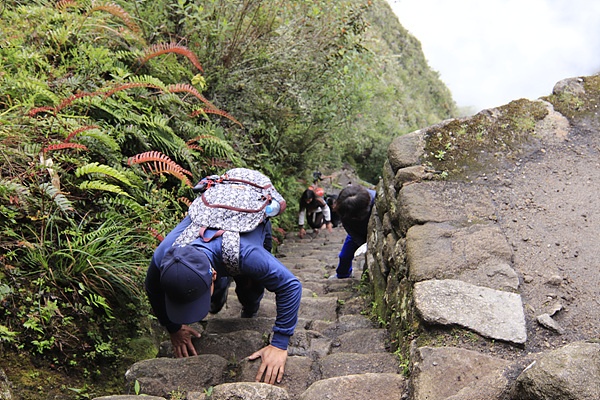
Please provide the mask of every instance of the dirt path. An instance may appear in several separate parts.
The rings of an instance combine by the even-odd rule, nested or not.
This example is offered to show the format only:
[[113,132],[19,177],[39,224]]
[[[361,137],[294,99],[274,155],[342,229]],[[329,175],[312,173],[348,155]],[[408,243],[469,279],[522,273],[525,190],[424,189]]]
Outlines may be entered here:
[[538,351],[548,347],[554,348],[574,341],[600,337],[600,219],[600,135],[575,130],[566,142],[548,147],[525,160],[521,160],[512,171],[503,171],[500,178],[508,182],[494,194],[500,224],[514,250],[514,268],[524,278],[520,289],[528,321],[535,321],[538,316],[548,312],[558,324],[563,335],[557,335],[548,329],[536,324],[529,326],[527,348],[531,351]]

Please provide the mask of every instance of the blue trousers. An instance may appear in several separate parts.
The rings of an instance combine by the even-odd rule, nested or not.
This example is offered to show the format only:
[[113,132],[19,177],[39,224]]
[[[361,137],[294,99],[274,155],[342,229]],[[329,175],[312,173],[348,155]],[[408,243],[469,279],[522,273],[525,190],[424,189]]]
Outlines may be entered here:
[[341,250],[339,254],[339,262],[337,267],[336,272],[338,278],[347,278],[351,276],[353,270],[352,267],[352,262],[356,251],[360,246],[354,241],[350,235],[347,235]]

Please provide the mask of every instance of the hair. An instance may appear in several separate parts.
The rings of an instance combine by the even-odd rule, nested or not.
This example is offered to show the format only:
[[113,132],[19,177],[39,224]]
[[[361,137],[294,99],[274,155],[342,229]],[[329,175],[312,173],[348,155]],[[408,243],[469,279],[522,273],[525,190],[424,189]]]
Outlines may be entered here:
[[316,196],[313,190],[307,189],[302,194],[300,200],[300,210],[306,209],[308,204],[308,200],[313,200],[317,197]]
[[371,201],[371,197],[368,191],[365,187],[358,185],[350,185],[343,189],[338,196],[338,197],[333,206],[333,211],[337,212],[343,222],[344,221],[361,220],[370,214]]

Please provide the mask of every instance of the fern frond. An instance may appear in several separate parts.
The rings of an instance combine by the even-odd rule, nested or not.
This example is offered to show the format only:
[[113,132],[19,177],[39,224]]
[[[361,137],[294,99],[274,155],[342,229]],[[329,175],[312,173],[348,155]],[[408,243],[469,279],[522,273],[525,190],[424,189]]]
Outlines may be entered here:
[[53,114],[55,111],[55,107],[49,106],[45,106],[43,107],[37,107],[30,110],[28,114],[30,117],[34,117],[36,115],[41,112],[45,112],[52,111]]
[[106,182],[96,180],[92,181],[85,181],[80,184],[79,187],[82,190],[97,190],[102,191],[109,192],[130,197],[130,195],[124,191],[118,186],[106,183]]
[[113,94],[119,91],[125,90],[133,88],[143,87],[148,88],[153,88],[158,90],[162,90],[162,88],[161,87],[154,84],[141,82],[130,82],[132,83],[127,83],[119,85],[108,91],[104,93],[104,98],[110,97]]
[[182,55],[188,58],[189,61],[199,70],[203,72],[203,69],[197,58],[193,52],[186,47],[173,43],[166,44],[165,42],[161,44],[156,44],[148,48],[140,59],[140,63],[142,64],[146,63],[149,59],[156,57],[163,54],[174,53]]
[[155,228],[149,227],[148,226],[148,230],[152,235],[152,236],[159,240],[161,243],[164,239],[164,236],[159,233]]
[[77,8],[78,7],[77,3],[73,0],[61,0],[57,2],[55,6],[56,9],[62,11],[69,7]]
[[143,153],[139,154],[128,159],[128,165],[139,164],[147,162],[157,162],[169,166],[169,169],[192,176],[192,173],[186,170],[173,161],[167,156],[157,151],[150,151]]
[[192,202],[191,200],[185,197],[179,197],[177,200],[184,204],[185,204],[189,207],[188,208],[191,206]]
[[129,82],[118,85],[104,93],[104,98],[108,97],[119,91],[139,87],[143,87],[155,89],[165,92],[168,90],[164,83],[162,83],[160,79],[147,75],[143,75],[141,76],[136,76],[131,78],[131,82]]
[[67,199],[65,195],[60,192],[58,188],[57,188],[51,183],[45,182],[47,183],[41,183],[39,187],[44,194],[51,198],[61,211],[66,212],[73,211],[73,207],[71,202]]
[[188,147],[189,148],[193,150],[195,150],[201,152],[203,151],[203,148],[201,146],[194,144],[189,144]]
[[207,140],[211,140],[216,138],[215,136],[211,135],[199,135],[194,138],[187,141],[186,143],[188,146],[201,141]]
[[97,129],[100,127],[96,125],[87,125],[89,126],[84,126],[79,128],[75,130],[70,133],[69,134],[65,140],[65,142],[68,142],[74,137],[78,134],[87,130],[96,129]]
[[88,97],[92,97],[97,95],[97,93],[81,92],[76,94],[75,94],[64,99],[63,99],[59,105],[55,107],[54,111],[57,113],[64,108],[71,104],[75,101],[82,98]]
[[119,198],[111,198],[106,201],[113,207],[110,208],[115,209],[114,205],[115,206],[121,206],[129,209],[133,211],[137,216],[141,220],[146,220],[149,214],[145,207],[141,205],[136,201],[130,198],[117,197]]
[[232,116],[226,112],[221,110],[215,109],[205,108],[201,108],[192,112],[190,116],[195,117],[199,115],[202,115],[206,116],[206,114],[214,114],[222,116],[232,121],[237,124],[241,127],[243,128],[243,125]]
[[33,99],[32,103],[38,103],[40,97],[43,100],[50,101],[52,105],[58,103],[59,98],[56,94],[49,90],[47,81],[46,83],[34,78],[30,78],[25,80],[12,80],[11,83],[16,88],[24,89],[25,90],[33,95]]
[[168,125],[169,119],[164,117],[160,115],[152,114],[154,115],[145,115],[145,114],[141,116],[139,123],[154,128],[159,128],[165,131],[173,132],[172,128]]
[[90,243],[100,238],[101,239],[106,238],[111,236],[111,233],[118,233],[122,231],[124,227],[117,225],[110,225],[112,226],[101,227],[91,232],[87,233],[78,240],[83,243]]
[[121,172],[109,166],[105,165],[101,165],[97,162],[93,162],[80,167],[75,170],[75,176],[80,177],[85,174],[89,175],[96,174],[101,174],[109,176],[121,182],[131,186],[131,183],[127,177]]
[[0,179],[0,195],[3,195],[7,193],[15,193],[19,199],[19,200],[23,202],[27,202],[31,197],[30,193],[29,188],[19,183],[12,182],[4,179]]
[[173,161],[167,156],[157,151],[151,151],[149,152],[141,153],[128,159],[128,165],[147,163],[153,163],[147,166],[149,172],[156,174],[162,174],[164,173],[173,175],[190,187],[193,185],[185,175],[192,176],[192,173],[186,170]]
[[220,158],[229,159],[235,159],[235,151],[228,142],[215,136],[211,135],[200,135],[189,141],[192,143],[196,142],[200,146],[201,146],[206,156],[216,156]]
[[79,136],[88,137],[94,139],[99,142],[103,144],[111,150],[116,152],[120,151],[120,146],[114,138],[108,134],[99,130],[89,130],[84,132],[86,133]]
[[76,143],[67,142],[65,143],[61,143],[49,145],[42,149],[42,152],[46,153],[46,152],[58,150],[69,149],[77,149],[88,150],[88,148],[84,145]]
[[233,164],[231,161],[224,159],[218,159],[214,157],[213,156],[208,164],[212,169],[218,168],[219,169],[227,169],[231,168]]
[[105,3],[93,1],[92,6],[89,10],[89,14],[96,11],[104,11],[122,20],[125,25],[134,33],[139,33],[140,29],[138,25],[134,23],[132,19],[128,13],[121,7],[114,3]]
[[169,92],[174,93],[186,92],[193,95],[205,104],[210,108],[215,109],[219,109],[205,98],[197,89],[192,86],[188,84],[176,84],[174,85],[169,85],[167,89]]

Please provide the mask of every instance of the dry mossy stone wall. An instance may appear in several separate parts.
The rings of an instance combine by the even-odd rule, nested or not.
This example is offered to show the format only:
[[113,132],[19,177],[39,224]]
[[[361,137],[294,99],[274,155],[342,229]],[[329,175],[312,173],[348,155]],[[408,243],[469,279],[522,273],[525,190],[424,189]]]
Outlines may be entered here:
[[[372,311],[389,326],[393,339],[393,345],[406,355],[412,339],[420,338],[422,344],[431,339],[431,327],[446,327],[445,334],[456,328],[465,329],[492,340],[498,339],[519,346],[527,339],[521,301],[515,297],[507,301],[515,302],[515,312],[509,315],[514,325],[502,327],[506,333],[490,332],[485,324],[495,323],[494,316],[484,316],[488,321],[464,321],[457,317],[441,315],[429,316],[415,304],[414,290],[418,283],[429,280],[456,280],[471,285],[463,289],[468,292],[479,286],[494,291],[492,295],[518,294],[519,276],[511,267],[512,259],[511,248],[497,226],[498,213],[493,200],[495,186],[509,185],[511,177],[504,171],[513,171],[527,158],[544,153],[546,146],[563,143],[574,125],[583,126],[593,129],[598,120],[597,111],[600,89],[600,76],[566,79],[557,83],[551,96],[534,101],[520,99],[498,108],[483,111],[471,117],[451,120],[396,138],[389,147],[388,156],[377,190],[376,208],[370,221],[369,249],[366,265],[374,298]],[[473,307],[487,307],[488,304],[464,304]],[[468,314],[473,310],[452,310]]]

